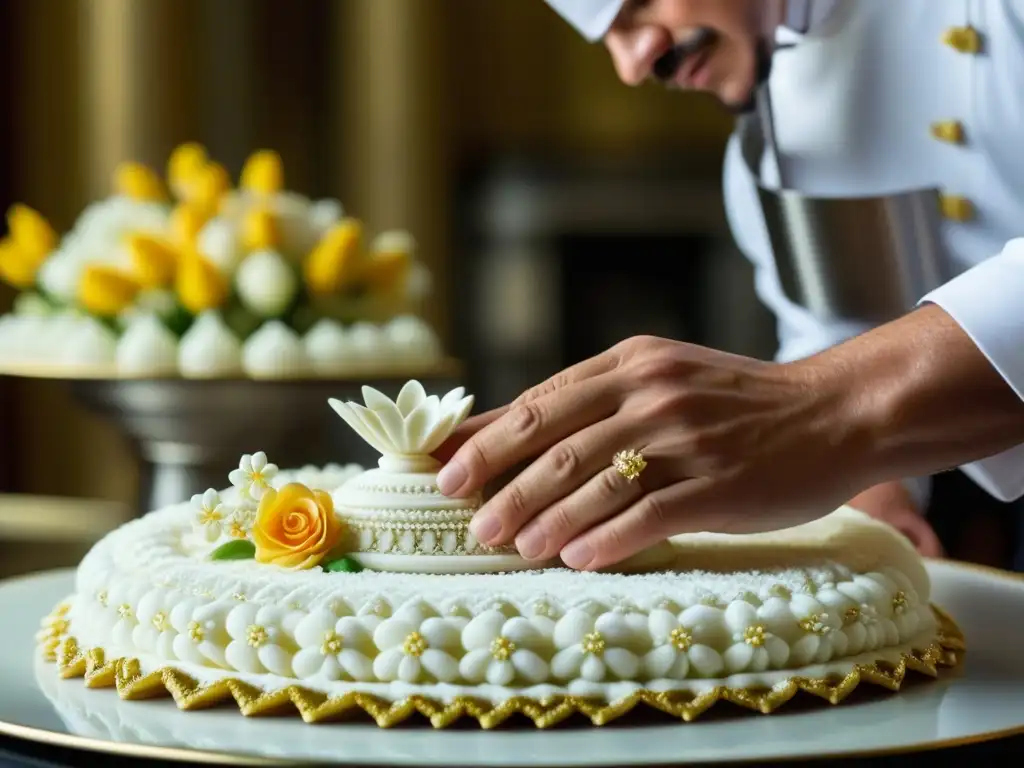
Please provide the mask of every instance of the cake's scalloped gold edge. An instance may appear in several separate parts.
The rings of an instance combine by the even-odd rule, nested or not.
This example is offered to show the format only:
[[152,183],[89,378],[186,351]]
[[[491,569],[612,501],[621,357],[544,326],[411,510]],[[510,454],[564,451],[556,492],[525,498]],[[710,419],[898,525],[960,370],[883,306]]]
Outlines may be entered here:
[[370,694],[352,693],[335,698],[295,685],[268,692],[232,677],[203,686],[182,671],[168,666],[143,676],[138,659],[121,658],[108,661],[102,648],[83,651],[74,637],[67,633],[69,622],[64,619],[69,605],[59,604],[45,622],[38,638],[45,660],[56,664],[61,678],[82,678],[87,688],[114,688],[124,701],[171,696],[180,710],[199,710],[233,700],[243,716],[298,713],[306,723],[321,723],[366,713],[381,727],[392,727],[420,714],[439,730],[467,717],[476,720],[483,729],[495,728],[517,714],[527,717],[538,728],[549,728],[579,713],[598,727],[614,721],[641,705],[690,723],[719,702],[727,702],[767,715],[786,704],[801,690],[837,705],[843,701],[863,682],[897,692],[911,671],[936,679],[940,669],[957,667],[966,649],[963,633],[952,618],[938,607],[931,606],[939,625],[936,639],[928,648],[904,653],[896,666],[884,663],[857,666],[841,679],[793,677],[766,690],[719,687],[700,694],[641,690],[612,703],[581,696],[565,695],[544,699],[514,697],[497,704],[465,695],[446,703],[419,694],[394,703]]

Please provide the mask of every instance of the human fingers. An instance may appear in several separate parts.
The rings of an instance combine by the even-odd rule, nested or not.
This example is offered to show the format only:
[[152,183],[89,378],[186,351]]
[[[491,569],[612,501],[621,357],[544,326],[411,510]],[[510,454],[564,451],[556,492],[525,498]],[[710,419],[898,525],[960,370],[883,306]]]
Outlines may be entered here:
[[941,543],[933,528],[925,518],[915,512],[909,514],[896,525],[897,529],[913,543],[915,547],[922,556],[939,558],[944,556],[944,551]]
[[434,458],[446,464],[461,446],[474,435],[482,429],[492,423],[506,413],[511,405],[506,405],[471,417],[457,427],[444,443],[433,453]]
[[[632,436],[637,430],[635,422],[619,413],[574,433],[549,449],[497,492],[474,516],[470,528],[479,541],[494,546],[507,544],[540,513],[559,516],[566,514],[576,505],[564,506],[574,493],[611,465],[615,451],[632,442]],[[528,558],[541,556],[527,554],[523,549],[523,542],[517,539],[521,554]]]
[[675,535],[686,533],[756,533],[790,528],[807,522],[813,515],[807,509],[821,509],[820,499],[810,498],[754,514],[757,490],[746,480],[738,477],[694,477],[663,486],[646,494],[625,510],[572,540],[560,553],[567,566],[580,570],[597,570],[622,561]]
[[571,366],[550,377],[546,380],[524,392],[509,405],[513,407],[528,403],[567,387],[607,373],[615,369],[621,363],[621,354],[614,348],[605,352],[582,361]]
[[[543,511],[527,524],[515,539],[516,546],[522,556],[528,559],[547,560],[560,553],[571,540],[621,513],[639,501],[645,495],[645,487],[660,487],[669,483],[663,474],[664,467],[653,455],[641,478],[629,480],[612,467],[602,470],[570,495]],[[645,486],[640,481],[645,481],[651,485]]]
[[466,440],[438,475],[438,484],[442,494],[459,497],[480,489],[491,479],[520,462],[541,454],[557,442],[609,416],[617,410],[618,403],[613,380],[602,376],[563,388],[532,401],[515,406]]
[[694,506],[712,484],[710,480],[699,478],[673,484],[643,495],[623,511],[575,538],[560,550],[562,561],[569,567],[579,570],[597,570],[622,561],[664,540],[672,534],[680,510]]

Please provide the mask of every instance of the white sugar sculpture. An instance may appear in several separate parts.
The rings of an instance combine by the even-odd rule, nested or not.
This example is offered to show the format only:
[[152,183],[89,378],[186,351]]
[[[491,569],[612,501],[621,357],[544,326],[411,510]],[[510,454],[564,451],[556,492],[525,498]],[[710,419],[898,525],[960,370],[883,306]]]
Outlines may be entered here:
[[406,383],[394,401],[372,387],[362,387],[364,405],[332,399],[328,403],[358,435],[382,455],[376,467],[346,483],[335,495],[336,509],[346,525],[348,552],[364,566],[378,570],[423,573],[468,573],[534,569],[541,565],[522,559],[513,547],[492,548],[477,541],[467,526],[484,499],[480,493],[464,499],[447,498],[438,491],[437,474],[442,464],[432,456],[469,414],[475,400],[460,387],[442,396],[427,395],[422,385],[414,380]]

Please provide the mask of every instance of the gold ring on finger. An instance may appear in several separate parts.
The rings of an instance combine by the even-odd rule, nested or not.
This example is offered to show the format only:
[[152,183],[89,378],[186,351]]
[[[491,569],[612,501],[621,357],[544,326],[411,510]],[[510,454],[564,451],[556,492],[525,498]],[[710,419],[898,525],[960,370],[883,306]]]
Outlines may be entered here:
[[647,463],[640,451],[633,449],[628,449],[615,454],[612,464],[614,468],[622,477],[631,482],[637,479],[646,467]]

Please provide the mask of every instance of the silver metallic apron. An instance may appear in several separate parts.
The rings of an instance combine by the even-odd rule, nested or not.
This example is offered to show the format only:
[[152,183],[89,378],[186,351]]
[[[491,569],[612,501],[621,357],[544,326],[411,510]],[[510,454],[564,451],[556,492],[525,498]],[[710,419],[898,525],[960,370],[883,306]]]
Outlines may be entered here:
[[[881,323],[897,318],[913,308],[922,296],[945,282],[948,262],[941,233],[941,219],[939,189],[924,189],[877,197],[842,198],[808,196],[786,187],[785,160],[779,156],[768,85],[761,87],[755,112],[740,119],[738,130],[742,156],[758,188],[758,193],[783,290],[788,298],[822,321],[855,320]],[[777,191],[764,186],[761,172],[765,156],[779,167]]]

